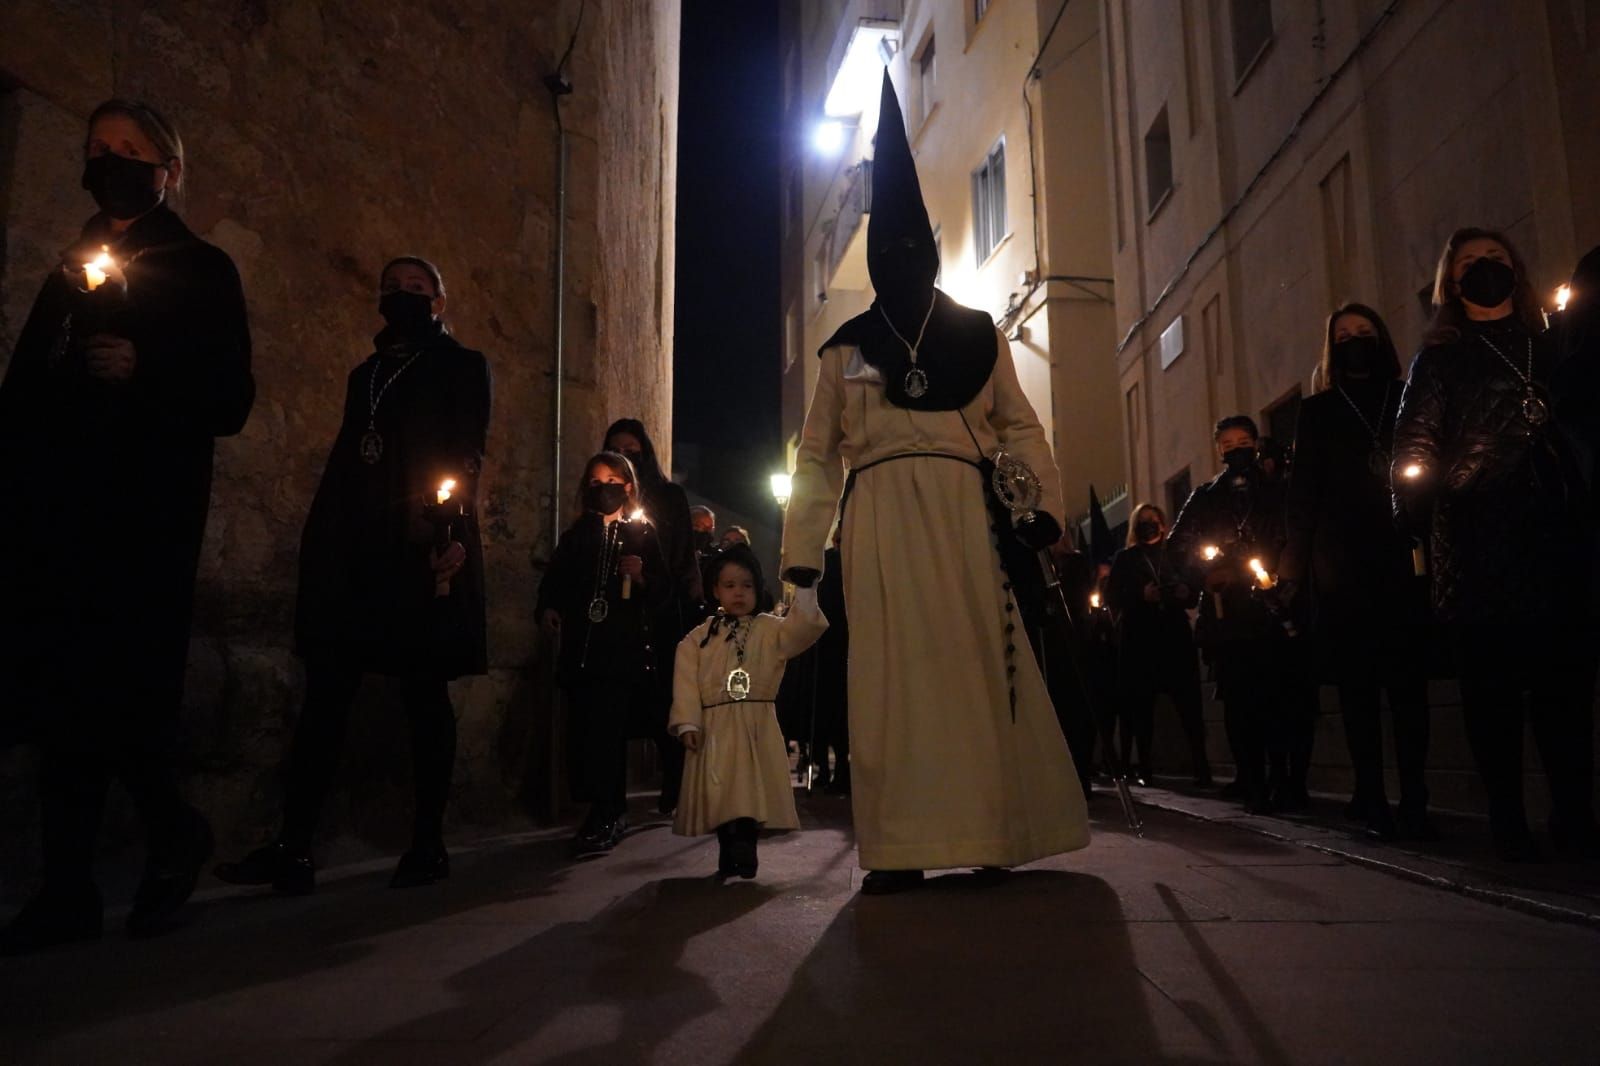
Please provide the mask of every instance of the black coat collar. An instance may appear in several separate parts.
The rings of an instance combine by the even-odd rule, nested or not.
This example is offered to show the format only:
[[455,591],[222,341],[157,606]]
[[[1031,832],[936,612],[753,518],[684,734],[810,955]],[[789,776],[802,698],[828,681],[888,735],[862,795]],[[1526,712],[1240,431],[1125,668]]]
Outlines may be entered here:
[[[887,399],[897,407],[924,411],[958,410],[972,401],[992,375],[999,348],[993,321],[986,313],[962,306],[936,290],[934,307],[918,352],[917,366],[926,374],[927,393],[914,399],[905,392],[905,379],[911,366],[907,345],[894,335],[875,301],[871,308],[846,322],[820,349],[852,344],[861,350],[864,360],[882,373]],[[895,323],[907,340],[915,341],[915,324]]]

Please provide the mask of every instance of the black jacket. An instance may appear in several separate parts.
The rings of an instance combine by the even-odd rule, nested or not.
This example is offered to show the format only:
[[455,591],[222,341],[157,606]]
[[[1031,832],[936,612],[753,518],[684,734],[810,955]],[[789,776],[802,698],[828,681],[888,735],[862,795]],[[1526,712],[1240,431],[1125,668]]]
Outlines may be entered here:
[[[586,513],[562,534],[539,589],[536,608],[539,615],[552,608],[562,616],[557,671],[558,683],[568,688],[613,681],[633,691],[637,705],[629,708],[634,720],[633,735],[645,736],[665,727],[666,713],[658,698],[661,682],[655,643],[663,638],[676,647],[677,636],[657,633],[657,618],[673,596],[674,586],[659,535],[650,522],[625,522],[620,555],[640,555],[644,566],[644,589],[632,588],[628,599],[622,598],[622,582],[613,561],[604,576],[598,575],[604,527],[600,516]],[[597,599],[605,601],[603,619],[591,622],[590,607]]]
[[[476,503],[490,414],[491,378],[484,355],[465,348],[442,330],[410,343],[386,344],[349,374],[343,419],[302,533],[296,620],[296,649],[306,658],[391,676],[455,677],[486,672],[485,579]],[[451,500],[462,505],[460,517],[452,517],[450,535],[466,549],[466,565],[451,582],[449,597],[436,597],[430,555],[439,531],[430,518],[437,488],[446,478],[457,482]],[[383,445],[376,463],[364,461],[360,448],[368,429],[375,374],[382,395],[374,420]]]
[[[1309,593],[1313,617],[1320,631],[1330,631],[1349,626],[1380,627],[1417,623],[1425,609],[1425,583],[1416,577],[1412,553],[1413,539],[1396,528],[1391,512],[1388,461],[1393,449],[1394,429],[1405,385],[1398,381],[1351,382],[1342,393],[1336,388],[1309,397],[1301,404],[1295,442],[1294,465],[1287,492],[1287,542],[1279,577],[1299,584]],[[1375,443],[1369,424],[1379,429]]]
[[[1594,399],[1553,393],[1552,383],[1566,375],[1561,348],[1549,334],[1533,336],[1511,318],[1488,324],[1470,324],[1456,340],[1424,348],[1415,358],[1396,429],[1394,504],[1397,515],[1431,542],[1433,608],[1438,619],[1449,623],[1524,626],[1568,624],[1588,616],[1594,551],[1590,494],[1573,432],[1583,407],[1593,410]],[[1537,426],[1523,412],[1527,388],[1517,374],[1490,346],[1492,342],[1521,370],[1531,348],[1536,394],[1552,409],[1551,419]],[[1417,479],[1402,476],[1411,463],[1423,471]]]
[[[1169,560],[1166,544],[1129,546],[1117,552],[1107,581],[1106,604],[1115,625],[1120,663],[1131,669],[1144,669],[1169,654],[1193,655],[1193,639],[1187,612],[1198,600],[1199,584],[1189,584],[1189,573]],[[1155,583],[1162,594],[1159,603],[1151,603],[1144,598],[1145,586]]]
[[[116,684],[119,696],[152,713],[176,713],[186,662],[197,566],[209,507],[215,438],[239,433],[254,402],[250,340],[240,279],[228,255],[197,237],[164,205],[135,222],[118,241],[97,215],[37,296],[0,385],[0,494],[8,501],[0,532],[0,552],[14,563],[7,593],[0,603],[0,703],[16,709],[40,668],[56,685],[89,681],[89,673]],[[91,379],[84,368],[83,341],[96,330],[127,338],[137,351],[132,380],[116,385]],[[81,267],[105,243],[125,266],[127,301],[106,302],[107,289],[84,295]]]
[[[1167,544],[1169,566],[1186,576],[1190,588],[1207,588],[1202,595],[1199,639],[1207,645],[1277,633],[1281,619],[1274,612],[1272,598],[1257,593],[1248,561],[1258,558],[1269,573],[1275,573],[1286,541],[1284,485],[1279,481],[1267,480],[1255,466],[1248,475],[1236,475],[1228,471],[1194,490],[1170,532]],[[1230,579],[1221,593],[1222,617],[1217,618],[1217,598],[1207,587],[1206,577],[1219,571]],[[1221,550],[1217,558],[1207,562],[1202,553],[1208,545]]]

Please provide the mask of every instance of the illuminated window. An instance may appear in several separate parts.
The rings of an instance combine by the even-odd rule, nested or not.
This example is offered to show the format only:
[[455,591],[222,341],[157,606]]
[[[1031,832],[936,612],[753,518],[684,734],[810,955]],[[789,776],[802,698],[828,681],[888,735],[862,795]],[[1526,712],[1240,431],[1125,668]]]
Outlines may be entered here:
[[1008,233],[1006,211],[1005,164],[1005,147],[1003,137],[991,151],[982,165],[972,175],[974,231],[977,264],[981,266]]

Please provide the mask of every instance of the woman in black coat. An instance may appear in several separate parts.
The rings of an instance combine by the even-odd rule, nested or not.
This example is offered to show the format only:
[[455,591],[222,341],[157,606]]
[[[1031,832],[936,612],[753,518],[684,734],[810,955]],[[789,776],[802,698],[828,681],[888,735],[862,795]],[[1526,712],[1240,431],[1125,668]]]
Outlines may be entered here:
[[0,388],[0,491],[12,506],[0,528],[0,551],[14,563],[0,607],[0,716],[10,720],[5,731],[40,743],[45,885],[0,936],[0,951],[11,953],[101,934],[101,902],[91,873],[94,845],[108,784],[116,776],[132,796],[148,828],[148,864],[127,923],[132,933],[157,932],[189,896],[212,845],[207,823],[179,794],[176,769],[178,716],[188,649],[195,578],[209,503],[215,438],[239,433],[254,402],[250,339],[239,277],[228,255],[197,238],[166,203],[183,179],[184,151],[176,131],[148,105],[114,99],[98,107],[89,121],[83,182],[100,207],[46,281],[28,317]]
[[1396,512],[1431,543],[1434,615],[1448,627],[1458,662],[1465,725],[1488,797],[1496,851],[1508,861],[1535,861],[1540,853],[1527,825],[1521,778],[1523,694],[1552,795],[1551,835],[1559,852],[1600,855],[1600,835],[1592,811],[1594,685],[1599,658],[1593,597],[1594,501],[1578,443],[1595,415],[1595,398],[1566,384],[1583,369],[1567,364],[1574,357],[1546,333],[1521,260],[1503,234],[1468,228],[1453,234],[1439,260],[1434,290],[1435,322],[1413,366],[1396,428],[1393,479]]
[[664,639],[676,648],[677,634],[660,635],[655,623],[676,591],[660,537],[647,513],[642,512],[638,482],[630,462],[619,453],[601,452],[587,462],[579,487],[580,517],[561,535],[539,591],[535,612],[543,629],[558,640],[557,681],[567,694],[568,763],[573,799],[591,806],[572,843],[576,855],[606,852],[616,845],[626,827],[627,740],[653,737],[660,728],[651,694],[659,687],[657,641]]
[[378,310],[387,323],[375,338],[375,352],[349,375],[343,418],[302,535],[296,621],[296,649],[306,663],[306,696],[288,759],[284,821],[277,841],[215,871],[223,881],[273,885],[278,891],[297,894],[314,890],[314,872],[310,851],[321,810],[333,783],[352,707],[363,673],[401,678],[412,741],[415,802],[412,843],[393,874],[392,887],[424,886],[450,874],[441,831],[455,758],[456,726],[447,681],[486,671],[484,572],[475,505],[488,428],[491,382],[485,357],[458,344],[441,320],[446,294],[440,272],[428,261],[405,256],[389,263],[381,273]]
[[[1428,818],[1424,771],[1429,732],[1427,696],[1426,582],[1415,574],[1412,539],[1395,528],[1390,507],[1389,470],[1403,385],[1397,354],[1385,324],[1374,309],[1349,303],[1328,317],[1319,376],[1325,389],[1305,400],[1300,409],[1288,498],[1288,543],[1280,569],[1280,580],[1307,591],[1321,660],[1329,664],[1338,689],[1356,786],[1349,812],[1378,836],[1430,839],[1436,835]],[[1380,694],[1388,691],[1401,789],[1398,824],[1390,810],[1384,787]]]
[[663,780],[658,806],[659,813],[669,814],[677,807],[684,757],[684,746],[665,731],[672,697],[672,681],[677,641],[700,621],[702,615],[702,572],[696,549],[687,495],[679,485],[665,478],[653,443],[641,421],[625,417],[612,423],[606,432],[602,449],[620,454],[630,461],[639,480],[641,505],[649,516],[662,550],[671,580],[672,594],[664,599],[653,622],[657,635],[656,687],[646,696],[649,714],[659,721],[659,728],[651,735],[662,766]]
[[1198,599],[1198,589],[1187,584],[1167,553],[1168,522],[1162,508],[1144,503],[1133,511],[1127,546],[1114,557],[1105,595],[1116,629],[1118,676],[1117,697],[1122,734],[1121,760],[1137,784],[1148,784],[1153,733],[1154,701],[1164,692],[1172,699],[1188,743],[1195,785],[1210,787],[1211,775],[1206,751],[1198,657],[1187,612]]

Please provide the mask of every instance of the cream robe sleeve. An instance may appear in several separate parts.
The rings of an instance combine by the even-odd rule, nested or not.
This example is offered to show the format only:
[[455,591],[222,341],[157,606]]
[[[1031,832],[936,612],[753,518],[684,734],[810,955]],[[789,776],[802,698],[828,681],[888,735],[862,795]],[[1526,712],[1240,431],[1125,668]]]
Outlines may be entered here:
[[816,586],[796,591],[793,604],[788,613],[779,618],[778,643],[779,654],[786,662],[803,653],[822,636],[829,624],[820,609]]
[[669,716],[668,731],[673,736],[703,729],[703,709],[699,690],[701,649],[700,642],[704,637],[707,624],[702,624],[683,638],[676,651],[673,681],[673,700]]
[[780,567],[780,576],[797,567],[823,571],[826,540],[835,518],[843,483],[843,465],[838,449],[843,436],[842,419],[843,388],[842,381],[843,348],[835,347],[822,353],[820,375],[804,422],[791,487],[791,495],[785,517]]
[[1023,461],[1036,472],[1041,482],[1041,502],[1037,509],[1052,516],[1065,529],[1066,518],[1060,475],[1038,416],[1021,388],[1009,344],[1003,333],[996,329],[998,355],[991,378],[993,401],[989,421],[1004,449]]

